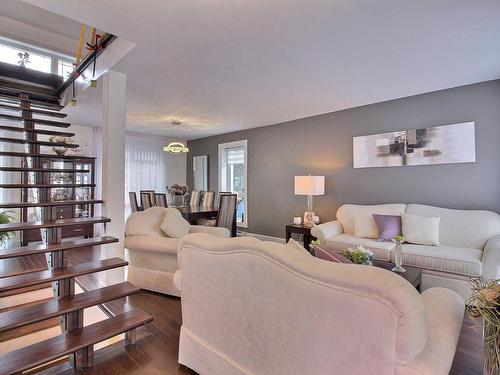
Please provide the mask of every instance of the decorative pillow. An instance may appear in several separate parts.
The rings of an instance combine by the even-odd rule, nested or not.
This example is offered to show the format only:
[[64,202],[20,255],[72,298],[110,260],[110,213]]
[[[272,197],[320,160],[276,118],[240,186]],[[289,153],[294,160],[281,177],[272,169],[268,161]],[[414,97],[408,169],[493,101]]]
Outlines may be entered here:
[[293,251],[297,251],[311,255],[302,245],[293,239],[291,238],[286,245],[289,248],[295,250]]
[[441,246],[439,239],[439,233],[440,217],[431,217],[407,214],[402,214],[402,234],[406,241],[415,244],[426,245]]
[[363,238],[370,238],[375,239],[379,237],[379,232],[375,221],[372,217],[368,216],[357,216],[354,220],[354,233],[356,237]]
[[378,241],[385,242],[391,241],[394,237],[402,235],[402,220],[400,215],[386,215],[374,214],[372,215],[377,226],[379,232]]
[[179,210],[172,208],[166,208],[166,214],[160,227],[163,232],[170,238],[181,238],[188,234],[190,230],[190,226],[189,222],[185,220]]

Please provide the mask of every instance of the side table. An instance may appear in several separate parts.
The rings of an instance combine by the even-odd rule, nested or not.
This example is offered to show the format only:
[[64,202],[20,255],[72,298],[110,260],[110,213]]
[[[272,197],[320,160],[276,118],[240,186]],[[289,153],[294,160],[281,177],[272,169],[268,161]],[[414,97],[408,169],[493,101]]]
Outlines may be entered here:
[[312,241],[317,239],[315,237],[311,235],[311,226],[307,226],[302,224],[298,225],[294,224],[288,224],[285,229],[286,235],[286,242],[288,242],[291,237],[293,233],[303,235],[303,242],[304,248],[306,248],[309,252],[310,250],[309,245],[310,245]]

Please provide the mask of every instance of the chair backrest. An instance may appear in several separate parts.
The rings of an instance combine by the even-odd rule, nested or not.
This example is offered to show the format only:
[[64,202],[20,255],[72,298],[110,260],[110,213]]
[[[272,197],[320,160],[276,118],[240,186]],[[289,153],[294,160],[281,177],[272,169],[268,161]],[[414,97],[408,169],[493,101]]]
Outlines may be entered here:
[[211,191],[207,191],[203,193],[202,206],[205,207],[210,207],[214,206],[215,193]]
[[141,192],[141,202],[144,209],[145,210],[149,208],[154,206],[154,205],[151,198],[151,193],[149,192]]
[[154,190],[140,190],[141,204],[146,210],[146,208],[142,199],[143,199],[143,193],[148,194],[150,198],[149,199],[151,206],[155,206],[155,194]]
[[222,195],[233,194],[233,192],[219,192],[217,195],[215,203],[215,205],[217,208],[220,204],[220,198]]
[[237,194],[220,194],[220,202],[215,226],[220,227],[226,228],[231,231],[231,237],[236,237],[236,214],[237,198]]
[[133,212],[141,211],[143,208],[138,205],[136,193],[134,192],[129,192],[129,199],[132,213]]
[[201,195],[200,191],[193,190],[191,193],[190,204],[192,206],[200,206],[201,199]]
[[164,193],[155,193],[155,202],[156,206],[161,207],[168,207],[166,194]]
[[[204,337],[204,346],[214,348],[225,356],[225,361],[212,361],[226,367],[226,363],[236,364],[233,368],[244,368],[248,374],[266,374],[272,368],[272,374],[394,374],[396,364],[403,365],[418,357],[427,343],[426,311],[422,295],[400,276],[382,268],[329,262],[316,258],[283,244],[262,241],[248,237],[221,239],[205,234],[190,234],[181,241],[178,252],[178,262],[182,277],[182,296],[183,326],[190,337]],[[246,345],[234,345],[234,339],[220,339],[220,332],[230,332]],[[353,353],[371,360],[351,360]],[[226,368],[216,367],[211,369],[213,373],[223,373]],[[192,350],[193,346],[180,347],[182,358],[184,349]],[[269,355],[279,346],[279,356]],[[307,325],[297,329],[297,321]],[[241,324],[241,316],[245,316],[245,324]],[[259,296],[257,303],[252,296]]]

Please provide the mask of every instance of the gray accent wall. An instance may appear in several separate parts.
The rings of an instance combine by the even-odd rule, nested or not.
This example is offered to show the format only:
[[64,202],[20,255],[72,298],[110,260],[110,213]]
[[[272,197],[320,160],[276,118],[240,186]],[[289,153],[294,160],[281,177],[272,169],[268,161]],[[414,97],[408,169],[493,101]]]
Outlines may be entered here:
[[[294,175],[324,175],[326,180],[325,195],[314,198],[314,207],[322,222],[334,219],[337,208],[344,203],[371,204],[400,202],[428,204],[451,208],[466,209],[484,209],[500,212],[500,79],[441,91],[424,94],[252,129],[199,139],[187,142],[190,149],[187,162],[187,182],[191,189],[193,184],[192,167],[192,156],[209,154],[209,190],[218,191],[218,143],[248,139],[248,192],[249,232],[284,238],[284,225],[292,221],[293,215],[302,215],[306,207],[306,196],[294,196]],[[475,120],[476,128],[476,163],[399,167],[353,169],[352,148],[352,138],[356,136],[408,129],[457,123]]]

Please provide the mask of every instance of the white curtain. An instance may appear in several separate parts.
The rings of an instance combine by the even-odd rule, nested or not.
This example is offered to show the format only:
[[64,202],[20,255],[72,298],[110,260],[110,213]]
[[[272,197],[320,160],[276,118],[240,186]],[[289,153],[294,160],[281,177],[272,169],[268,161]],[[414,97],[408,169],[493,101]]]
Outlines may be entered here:
[[128,194],[130,192],[136,192],[139,201],[140,190],[153,190],[160,193],[165,193],[165,189],[167,181],[167,160],[166,153],[162,150],[168,140],[164,137],[146,135],[134,133],[127,133],[126,137],[125,158],[125,187],[126,217],[130,212],[130,204]]

